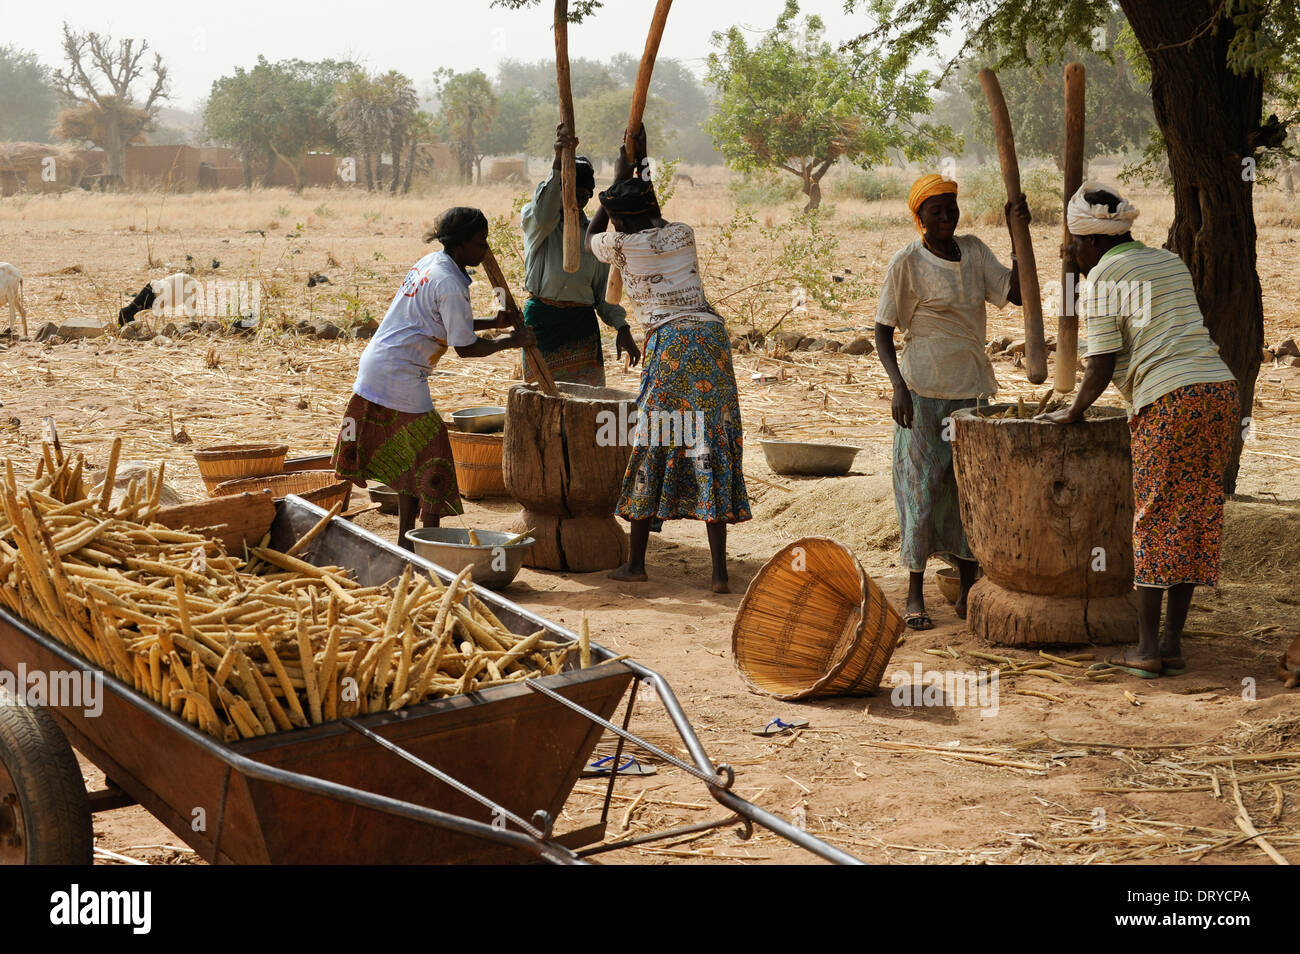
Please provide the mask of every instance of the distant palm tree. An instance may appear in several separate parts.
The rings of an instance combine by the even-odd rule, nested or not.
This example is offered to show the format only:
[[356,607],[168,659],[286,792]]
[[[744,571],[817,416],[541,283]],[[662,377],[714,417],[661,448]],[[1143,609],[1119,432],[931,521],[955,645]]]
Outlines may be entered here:
[[365,72],[358,69],[335,88],[333,118],[341,138],[356,149],[361,159],[368,191],[374,191],[377,183],[376,170],[372,160],[382,151],[384,141],[390,128],[390,121],[386,92],[382,85]]
[[435,118],[429,113],[422,111],[417,111],[408,123],[407,136],[409,141],[408,154],[402,186],[403,195],[409,193],[414,169],[416,162],[418,145],[422,142],[431,140],[435,134]]
[[388,141],[391,148],[392,162],[392,178],[389,190],[394,195],[398,188],[403,147],[410,133],[411,124],[418,111],[418,98],[411,80],[399,71],[391,70],[376,80],[388,128]]

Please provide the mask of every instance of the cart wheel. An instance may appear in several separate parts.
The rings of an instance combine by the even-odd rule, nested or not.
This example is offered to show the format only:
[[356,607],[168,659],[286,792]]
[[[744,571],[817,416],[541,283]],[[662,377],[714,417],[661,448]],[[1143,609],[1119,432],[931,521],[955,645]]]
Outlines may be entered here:
[[76,757],[52,716],[42,708],[19,706],[0,688],[0,864],[91,864],[93,853],[93,834],[88,796]]

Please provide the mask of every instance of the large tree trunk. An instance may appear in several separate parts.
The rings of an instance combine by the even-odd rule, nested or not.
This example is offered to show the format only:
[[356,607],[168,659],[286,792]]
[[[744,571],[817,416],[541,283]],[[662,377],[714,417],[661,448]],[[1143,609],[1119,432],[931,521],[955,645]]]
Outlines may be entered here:
[[399,186],[401,167],[401,156],[403,140],[400,130],[395,127],[391,137],[392,171],[392,177],[389,190],[391,194],[396,194]]
[[[1151,62],[1154,115],[1165,139],[1176,208],[1165,246],[1182,257],[1192,276],[1206,325],[1238,382],[1243,420],[1251,416],[1263,341],[1262,290],[1256,269],[1256,228],[1253,213],[1253,176],[1244,175],[1243,159],[1251,158],[1258,147],[1264,82],[1257,74],[1236,75],[1227,64],[1227,52],[1237,30],[1216,0],[1183,0],[1154,3],[1121,0],[1121,6]],[[1225,490],[1235,490],[1245,426],[1236,431],[1232,457],[1225,475]],[[1216,30],[1203,27],[1217,15]]]
[[373,192],[374,190],[374,180],[371,151],[367,147],[362,149],[362,161],[364,168],[364,177],[367,190]]

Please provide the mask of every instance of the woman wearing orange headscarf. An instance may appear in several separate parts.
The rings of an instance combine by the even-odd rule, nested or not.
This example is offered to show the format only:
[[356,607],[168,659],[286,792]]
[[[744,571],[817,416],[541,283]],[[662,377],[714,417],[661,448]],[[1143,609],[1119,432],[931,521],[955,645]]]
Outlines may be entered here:
[[[936,553],[956,565],[961,579],[961,594],[954,611],[964,619],[967,593],[979,569],[968,547],[961,521],[952,458],[950,417],[955,411],[993,397],[998,387],[985,347],[987,302],[1000,308],[1021,301],[1015,255],[1008,270],[976,235],[954,235],[960,215],[955,181],[931,173],[916,180],[907,201],[921,236],[897,253],[890,262],[880,297],[875,329],[877,351],[893,385],[892,415],[896,424],[893,460],[893,481],[901,534],[902,562],[911,573],[905,619],[912,629],[932,629],[922,593],[927,559]],[[1024,195],[1004,206],[1008,227],[1013,213],[1028,223],[1029,213]],[[894,343],[894,329],[902,330],[904,346],[900,362]]]

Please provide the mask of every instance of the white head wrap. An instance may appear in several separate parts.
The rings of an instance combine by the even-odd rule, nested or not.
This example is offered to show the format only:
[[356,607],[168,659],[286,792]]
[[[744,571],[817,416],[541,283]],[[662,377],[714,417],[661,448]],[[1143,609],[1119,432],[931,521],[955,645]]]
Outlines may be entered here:
[[1130,231],[1132,222],[1138,217],[1138,209],[1126,199],[1121,197],[1115,212],[1110,212],[1105,204],[1089,204],[1084,197],[1086,192],[1106,191],[1118,197],[1118,192],[1099,183],[1085,182],[1068,202],[1066,210],[1067,227],[1070,233],[1077,235],[1099,234],[1120,235]]

